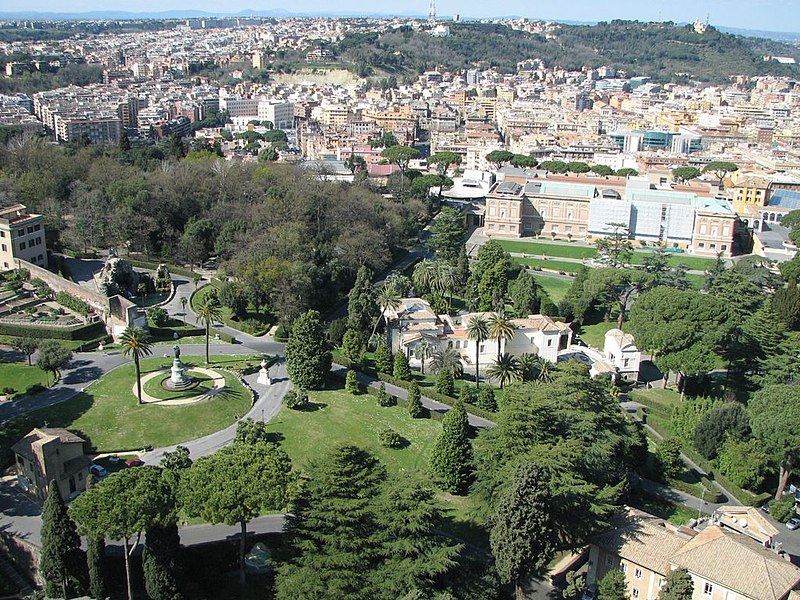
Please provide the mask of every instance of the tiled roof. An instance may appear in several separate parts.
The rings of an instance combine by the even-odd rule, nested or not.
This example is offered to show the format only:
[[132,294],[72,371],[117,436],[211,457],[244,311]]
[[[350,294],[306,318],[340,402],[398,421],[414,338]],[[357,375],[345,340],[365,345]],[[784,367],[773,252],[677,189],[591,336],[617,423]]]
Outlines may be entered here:
[[735,533],[729,533],[717,526],[709,526],[675,553],[671,559],[674,564],[733,591],[757,600],[780,600],[800,582],[800,569],[748,537]]
[[32,430],[24,437],[12,446],[12,451],[28,458],[34,458],[34,453],[32,447],[40,441],[51,439],[58,438],[62,444],[77,443],[83,443],[85,440],[65,429],[61,428],[38,428]]

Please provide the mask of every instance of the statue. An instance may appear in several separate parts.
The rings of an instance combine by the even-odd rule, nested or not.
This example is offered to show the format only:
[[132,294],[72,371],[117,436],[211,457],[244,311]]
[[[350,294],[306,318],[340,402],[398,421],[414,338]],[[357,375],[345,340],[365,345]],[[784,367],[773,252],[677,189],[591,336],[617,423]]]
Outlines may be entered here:
[[180,358],[180,348],[177,344],[173,346],[174,358],[177,360],[181,359]]
[[257,383],[263,385],[271,385],[271,380],[268,368],[267,367],[267,362],[263,359],[260,366],[259,375],[257,379]]

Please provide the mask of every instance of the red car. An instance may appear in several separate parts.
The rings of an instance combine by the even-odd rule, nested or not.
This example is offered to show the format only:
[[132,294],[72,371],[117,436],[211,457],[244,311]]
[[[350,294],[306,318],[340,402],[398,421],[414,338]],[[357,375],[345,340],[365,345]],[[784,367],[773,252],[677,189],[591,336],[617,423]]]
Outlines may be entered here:
[[131,458],[126,461],[127,468],[128,467],[138,467],[144,465],[144,461],[139,458]]

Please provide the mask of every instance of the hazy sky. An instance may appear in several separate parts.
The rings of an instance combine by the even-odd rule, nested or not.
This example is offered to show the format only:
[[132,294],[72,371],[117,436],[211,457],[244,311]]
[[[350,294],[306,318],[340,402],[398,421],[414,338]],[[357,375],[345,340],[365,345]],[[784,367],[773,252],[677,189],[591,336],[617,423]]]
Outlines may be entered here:
[[[709,16],[711,23],[725,26],[780,31],[800,31],[800,0],[572,0],[566,3],[529,0],[510,0],[490,4],[484,0],[437,0],[437,11],[441,16],[459,13],[463,16],[482,17],[517,15],[531,18],[593,21],[617,18],[648,21],[657,20],[670,20],[678,22],[689,22]],[[38,11],[81,12],[93,10],[157,11],[180,9],[195,9],[213,12],[235,12],[246,9],[262,10],[285,8],[300,12],[310,12],[323,10],[338,11],[428,14],[428,0],[401,2],[382,0],[339,0],[334,3],[323,3],[318,0],[276,0],[269,2],[254,0],[143,0],[132,3],[128,0],[1,0],[0,11],[29,10]]]

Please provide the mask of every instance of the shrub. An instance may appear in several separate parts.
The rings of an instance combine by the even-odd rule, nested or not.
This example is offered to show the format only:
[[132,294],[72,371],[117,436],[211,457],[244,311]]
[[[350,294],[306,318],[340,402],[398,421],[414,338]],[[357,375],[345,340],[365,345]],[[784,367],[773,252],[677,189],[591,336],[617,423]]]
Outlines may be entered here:
[[305,390],[299,389],[292,389],[287,392],[284,398],[284,400],[288,408],[298,410],[304,408],[309,399],[308,394]]
[[683,469],[683,462],[681,458],[681,446],[680,441],[675,438],[666,438],[658,445],[657,455],[660,473],[666,478],[676,477]]
[[169,315],[165,309],[158,307],[153,307],[146,311],[148,323],[153,326],[158,327],[166,327],[169,321]]
[[393,360],[392,353],[388,346],[384,343],[381,343],[376,350],[374,359],[377,372],[390,373],[393,371]]
[[360,386],[358,382],[356,372],[353,370],[348,370],[345,381],[345,390],[349,393],[356,395],[361,394]]
[[719,448],[728,435],[736,439],[744,439],[749,433],[749,421],[745,408],[739,402],[729,402],[713,408],[696,426],[694,434],[694,446],[706,459],[712,459],[716,457]]
[[389,448],[396,449],[404,447],[408,441],[393,429],[386,429],[379,433],[379,439],[382,446]]
[[437,374],[435,385],[436,392],[449,396],[452,396],[454,392],[454,383],[452,375],[444,369],[441,369]]
[[484,410],[497,413],[498,407],[493,387],[486,385],[480,389],[477,403],[478,407]]
[[289,335],[289,329],[283,324],[279,324],[275,331],[274,336],[274,340],[281,342],[287,342]]
[[61,291],[57,293],[55,298],[56,302],[84,316],[90,312],[91,308],[88,303],[73,295],[66,292]]
[[409,381],[412,379],[412,373],[407,358],[403,352],[398,352],[395,356],[393,366],[393,376],[398,379]]
[[475,404],[477,400],[477,391],[470,384],[462,385],[459,391],[459,400],[466,404]]
[[409,413],[412,418],[418,418],[424,415],[424,408],[421,402],[421,394],[419,386],[415,380],[411,382],[411,383],[408,389],[408,407]]
[[341,346],[345,334],[347,330],[348,320],[347,318],[340,318],[332,321],[328,331],[328,338],[332,345],[337,347]]
[[717,464],[720,472],[738,486],[746,489],[757,490],[763,483],[765,479],[764,474],[768,461],[768,457],[757,440],[753,439],[742,441],[729,436],[718,450]]
[[380,406],[384,407],[388,407],[396,405],[396,398],[386,392],[385,383],[381,382],[378,395],[378,402]]
[[781,499],[771,502],[769,506],[771,516],[778,521],[786,523],[795,513],[794,504],[795,501],[793,495],[784,495]]

